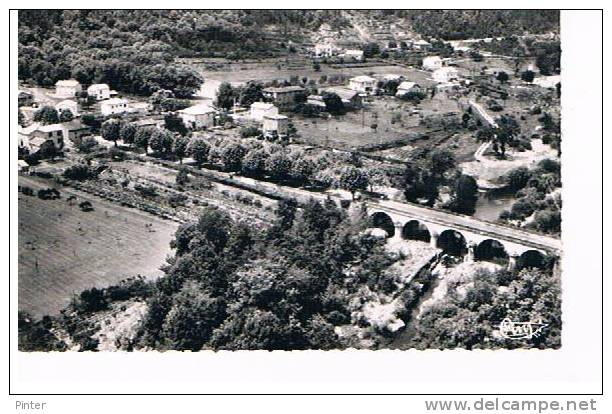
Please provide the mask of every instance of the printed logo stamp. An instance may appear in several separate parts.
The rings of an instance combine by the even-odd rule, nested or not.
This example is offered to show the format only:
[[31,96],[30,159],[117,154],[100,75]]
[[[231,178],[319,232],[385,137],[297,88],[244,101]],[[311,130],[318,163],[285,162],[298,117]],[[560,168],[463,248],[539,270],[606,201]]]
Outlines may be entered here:
[[499,331],[502,337],[510,339],[531,339],[540,335],[544,328],[548,326],[548,324],[544,323],[540,320],[524,322],[517,322],[513,321],[509,318],[505,318],[499,325]]

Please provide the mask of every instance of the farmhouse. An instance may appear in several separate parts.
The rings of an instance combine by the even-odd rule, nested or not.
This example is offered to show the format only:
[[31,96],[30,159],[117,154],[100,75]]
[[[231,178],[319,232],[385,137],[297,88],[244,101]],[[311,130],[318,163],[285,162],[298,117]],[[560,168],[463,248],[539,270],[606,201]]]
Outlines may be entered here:
[[408,93],[413,92],[420,92],[421,88],[417,83],[408,81],[403,81],[398,87],[396,94],[397,97],[400,97]]
[[78,105],[76,101],[66,99],[56,104],[55,108],[59,114],[62,110],[69,110],[74,117],[78,116]]
[[264,136],[269,137],[276,136],[281,137],[287,136],[288,133],[289,119],[287,116],[275,114],[276,115],[265,115],[263,119],[263,132]]
[[539,86],[543,88],[555,88],[557,84],[561,82],[561,75],[553,75],[549,76],[541,76],[534,79],[532,83]]
[[197,129],[208,128],[214,126],[215,114],[216,113],[215,109],[207,105],[195,105],[182,110],[178,111],[179,116],[187,128],[195,130]]
[[77,80],[71,79],[69,80],[61,80],[56,82],[55,87],[56,87],[55,94],[57,97],[66,98],[73,98],[76,94],[82,91],[81,84]]
[[260,102],[256,102],[250,105],[250,117],[255,120],[259,121],[263,121],[264,116],[269,115],[278,115],[278,108],[274,106],[274,105],[270,103]]
[[324,101],[323,96],[319,95],[309,95],[307,99],[307,104],[318,107],[322,109],[326,109],[326,105]]
[[356,109],[361,107],[363,103],[363,100],[359,92],[354,90],[342,87],[330,87],[325,90],[325,92],[330,93],[334,93],[340,97],[344,105],[348,109]]
[[319,43],[321,44],[316,44],[314,47],[314,55],[317,57],[332,57],[334,54],[334,49],[332,45],[331,44],[323,43]]
[[159,119],[152,117],[144,117],[146,118],[141,118],[135,121],[131,122],[134,126],[139,127],[154,127],[159,128],[163,127],[164,123],[164,119]]
[[364,59],[364,52],[361,50],[353,49],[349,49],[351,50],[347,50],[343,53],[342,57],[346,59],[352,59],[358,61],[363,61]]
[[106,84],[93,84],[87,88],[87,92],[89,96],[93,96],[98,101],[108,99],[110,99],[110,87]]
[[263,93],[265,98],[272,100],[279,105],[286,105],[295,103],[297,96],[304,93],[304,88],[300,86],[287,86],[285,87],[271,87],[263,89]]
[[413,49],[422,51],[426,51],[430,49],[432,45],[428,42],[422,39],[412,43],[412,45]]
[[79,140],[84,136],[90,135],[91,131],[90,127],[89,127],[78,120],[71,120],[73,121],[63,123],[64,141],[67,142]]
[[64,139],[63,126],[60,124],[54,124],[41,126],[38,122],[27,128],[20,128],[18,133],[19,135],[19,143],[20,147],[27,149],[30,153],[34,153],[40,150],[43,145],[52,145],[57,149],[63,148],[64,144]]
[[434,71],[432,75],[434,81],[441,83],[446,83],[458,80],[459,76],[457,69],[452,67],[443,67]]
[[24,106],[31,106],[34,102],[34,98],[33,94],[27,91],[23,90],[19,90],[18,95],[18,105],[19,107]]
[[34,130],[36,130],[40,125],[39,123],[35,123],[27,127],[23,127],[19,124],[18,131],[18,148],[23,149],[29,150],[29,140]]
[[392,81],[400,81],[404,79],[404,76],[397,74],[385,74],[381,76],[380,75],[380,80],[387,82]]
[[145,114],[150,110],[151,106],[148,102],[131,102],[129,103],[128,104],[128,112],[138,114],[144,115]]
[[21,172],[27,172],[29,169],[29,165],[26,161],[22,160],[18,160],[18,171]]
[[127,100],[120,98],[113,98],[102,102],[101,107],[101,111],[103,115],[108,116],[114,114],[119,114],[127,112],[128,110],[127,106],[128,102]]
[[422,65],[425,70],[428,70],[433,71],[442,67],[443,65],[443,60],[438,56],[428,56],[423,59]]
[[361,75],[363,76],[359,76],[349,79],[349,88],[355,91],[362,93],[370,94],[375,92],[377,83],[376,79],[369,76]]

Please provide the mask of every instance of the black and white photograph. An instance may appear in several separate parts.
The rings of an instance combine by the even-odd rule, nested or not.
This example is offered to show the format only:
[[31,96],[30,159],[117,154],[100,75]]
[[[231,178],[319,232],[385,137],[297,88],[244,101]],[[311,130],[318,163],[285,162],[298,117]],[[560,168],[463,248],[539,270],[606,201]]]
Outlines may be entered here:
[[[565,205],[579,202],[566,195],[565,182],[590,179],[564,167],[574,155],[566,141],[592,148],[592,159],[581,160],[601,169],[601,136],[566,134],[566,111],[578,106],[592,106],[594,124],[600,124],[600,67],[591,79],[580,78],[581,88],[593,88],[592,101],[565,98],[566,27],[562,15],[573,13],[552,9],[182,9],[168,3],[158,9],[24,9],[12,11],[11,112],[11,216],[16,216],[10,243],[15,256],[10,279],[15,349],[20,358],[137,358],[144,353],[159,359],[266,355],[356,354],[376,358],[377,353],[431,357],[431,352],[505,355],[519,362],[521,355],[558,355],[568,346],[566,290],[571,264],[566,264],[566,242],[576,234],[565,230]],[[601,221],[601,195],[581,201],[584,215]],[[601,274],[571,275],[594,284],[593,306],[601,299]],[[601,255],[601,228],[594,226],[592,241],[593,262]]]
[[23,351],[383,349],[561,347],[561,170],[560,97],[562,92],[559,11],[389,11],[84,10],[22,10],[19,14],[19,349]]

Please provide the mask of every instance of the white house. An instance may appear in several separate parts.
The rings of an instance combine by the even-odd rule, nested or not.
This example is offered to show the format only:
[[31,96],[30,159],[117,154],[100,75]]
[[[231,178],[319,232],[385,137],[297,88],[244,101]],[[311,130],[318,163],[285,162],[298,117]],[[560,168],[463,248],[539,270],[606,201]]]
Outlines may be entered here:
[[431,47],[431,43],[428,42],[422,39],[412,43],[412,45],[413,49],[423,51],[429,50]]
[[541,76],[534,79],[532,83],[539,86],[543,88],[555,88],[557,84],[561,82],[561,75],[552,75],[548,76]]
[[364,53],[362,50],[354,49],[350,49],[344,51],[343,56],[344,58],[353,59],[357,61],[363,61],[364,57]]
[[56,104],[55,107],[56,111],[59,113],[63,110],[69,110],[75,118],[79,115],[78,110],[78,105],[76,101],[66,99]]
[[327,43],[323,43],[319,44],[314,45],[314,55],[317,57],[332,57],[334,54],[334,49],[332,45]]
[[143,115],[148,113],[149,112],[151,108],[151,104],[147,102],[129,102],[127,108],[128,106],[128,112],[133,113],[139,114]]
[[100,101],[101,100],[110,99],[110,87],[106,84],[92,84],[87,88],[87,92],[89,96],[93,96],[96,100]]
[[21,172],[25,172],[29,170],[29,165],[26,161],[22,160],[18,160],[18,171]]
[[397,97],[401,97],[407,93],[414,92],[420,92],[421,90],[420,86],[417,83],[408,81],[403,81],[398,87],[396,94]]
[[369,76],[362,75],[364,76],[359,76],[349,79],[349,88],[357,92],[370,94],[375,92],[377,83],[376,79]]
[[386,82],[393,81],[400,81],[404,79],[404,77],[403,75],[395,74],[385,74],[381,76],[380,77],[381,80]]
[[40,127],[40,123],[34,123],[26,127],[19,125],[18,130],[18,148],[29,150],[29,141],[32,136],[33,132],[39,127]]
[[264,136],[271,136],[276,135],[280,137],[286,136],[288,132],[289,119],[287,116],[281,115],[275,114],[277,115],[265,115],[263,119],[263,132]]
[[206,105],[195,105],[182,110],[178,111],[179,116],[187,128],[194,129],[200,129],[214,126],[215,113],[216,113],[215,109]]
[[433,71],[442,67],[443,65],[443,60],[438,56],[428,56],[423,59],[422,66],[425,70],[428,70]]
[[114,114],[119,114],[124,113],[128,111],[128,101],[124,99],[118,98],[111,98],[113,99],[105,100],[101,105],[101,111],[103,115],[108,116]]
[[434,71],[432,75],[434,81],[441,83],[447,83],[453,81],[459,80],[459,75],[457,69],[453,67],[443,67]]
[[307,99],[307,104],[318,107],[323,109],[327,108],[325,103],[322,95],[309,95]]
[[250,117],[258,121],[263,121],[264,116],[269,115],[278,115],[278,108],[273,105],[274,104],[268,103],[260,102],[256,102],[251,104],[250,111]]
[[76,94],[82,92],[82,86],[77,80],[71,79],[69,80],[63,80],[57,81],[55,85],[56,89],[55,94],[57,97],[66,98],[74,98]]
[[57,149],[63,148],[64,144],[64,129],[62,124],[41,125],[37,123],[25,128],[19,128],[18,134],[19,138],[19,146],[27,150],[31,153],[34,153],[40,150],[43,145],[52,145]]

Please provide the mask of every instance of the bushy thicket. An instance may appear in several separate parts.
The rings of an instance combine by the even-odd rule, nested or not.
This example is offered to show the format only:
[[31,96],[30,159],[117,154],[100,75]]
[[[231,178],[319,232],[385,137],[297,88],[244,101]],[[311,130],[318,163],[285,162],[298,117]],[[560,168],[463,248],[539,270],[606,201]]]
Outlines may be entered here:
[[[415,322],[415,334],[409,346],[423,349],[432,348],[464,348],[468,349],[481,348],[557,348],[561,346],[561,293],[559,277],[549,268],[543,270],[529,268],[518,271],[479,272],[475,275],[473,284],[462,291],[451,285],[445,298],[427,309]],[[529,339],[520,340],[503,338],[499,334],[499,325],[506,317],[515,322],[541,322],[547,324],[540,334]]]
[[178,97],[187,97],[197,90],[202,82],[201,77],[187,66],[175,63],[177,52],[176,46],[187,40],[194,29],[184,30],[184,25],[176,25],[177,17],[171,11],[87,10],[20,10],[19,15],[19,79],[29,80],[40,86],[50,86],[59,80],[73,78],[84,84],[97,83],[107,83],[115,90],[147,96],[160,89],[172,90]]
[[166,275],[156,283],[155,290],[148,302],[149,309],[142,325],[141,344],[160,349],[194,350],[207,349],[331,349],[345,346],[333,330],[335,326],[350,323],[349,301],[359,296],[359,288],[367,285],[373,292],[397,288],[384,272],[396,259],[385,252],[382,241],[362,232],[368,224],[366,218],[352,219],[332,202],[322,204],[312,201],[299,212],[295,203],[284,201],[279,204],[275,224],[266,231],[257,230],[234,220],[216,208],[206,208],[197,222],[182,226],[177,232],[173,244],[177,251],[166,270]]
[[558,235],[561,231],[561,208],[562,202],[560,193],[554,191],[561,187],[561,174],[560,165],[557,161],[550,159],[544,159],[532,170],[522,166],[509,172],[505,177],[507,187],[514,192],[518,199],[509,210],[502,212],[500,219],[511,222],[516,221],[521,222],[533,215],[532,220],[527,224],[528,228],[550,234]]
[[418,11],[403,11],[404,15],[408,13],[414,30],[424,35],[447,40],[496,37],[514,35],[520,35],[526,33],[544,33],[552,31],[559,33],[560,10],[420,10]]

